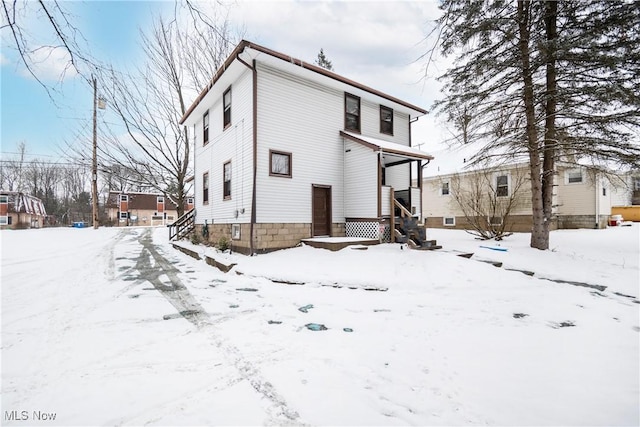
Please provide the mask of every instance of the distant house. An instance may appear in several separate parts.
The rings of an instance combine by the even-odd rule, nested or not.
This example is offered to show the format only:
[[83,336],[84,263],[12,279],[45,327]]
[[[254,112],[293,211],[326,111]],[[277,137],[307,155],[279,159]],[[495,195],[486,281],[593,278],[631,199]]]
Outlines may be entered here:
[[19,192],[0,191],[0,229],[33,228],[40,228],[44,226],[47,214],[42,199]]
[[[124,192],[116,191],[110,191],[108,197],[106,205],[107,215],[111,224],[115,226],[151,226],[171,224],[177,219],[177,207],[164,194],[154,193]],[[185,205],[185,211],[192,209],[194,201],[192,197],[187,197]]]
[[[515,162],[497,165],[492,167],[468,167],[474,152],[468,146],[457,149],[449,150],[435,154],[436,158],[425,170],[423,180],[423,211],[427,226],[433,228],[468,228],[468,221],[459,202],[463,195],[483,193],[494,195],[498,213],[508,200],[513,200],[506,228],[511,231],[528,232],[532,230],[532,212],[531,191],[528,164]],[[554,221],[550,229],[592,228],[605,228],[613,207],[620,204],[628,196],[628,190],[624,182],[624,174],[606,173],[589,166],[559,161],[556,166],[555,184],[553,198]],[[500,215],[488,216],[487,221],[501,221]]]
[[254,253],[295,246],[303,239],[318,236],[379,238],[381,233],[389,235],[389,219],[393,210],[392,193],[414,215],[420,215],[420,180],[415,188],[410,187],[412,170],[422,171],[420,165],[432,158],[427,153],[411,147],[411,124],[427,112],[423,109],[332,72],[248,41],[242,41],[236,48],[180,121],[192,129],[195,136],[195,223],[198,230],[206,226],[211,240],[224,236],[230,238],[233,250]]

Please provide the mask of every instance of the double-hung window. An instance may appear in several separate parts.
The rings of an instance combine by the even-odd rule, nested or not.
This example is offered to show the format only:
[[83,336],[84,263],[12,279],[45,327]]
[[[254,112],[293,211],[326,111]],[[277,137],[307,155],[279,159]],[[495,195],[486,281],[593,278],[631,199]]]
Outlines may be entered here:
[[208,144],[209,140],[209,113],[207,110],[203,116],[203,146]]
[[450,194],[450,185],[448,181],[443,181],[441,184],[441,195],[445,196]]
[[202,185],[203,191],[203,204],[208,204],[209,200],[209,174],[210,173],[206,172],[203,175],[203,187]]
[[345,129],[353,131],[360,132],[361,127],[360,110],[360,98],[351,94],[345,93]]
[[380,133],[389,135],[393,135],[393,109],[380,105]]
[[231,165],[230,161],[223,164],[223,199],[231,199],[231,184],[232,176]]
[[223,129],[226,129],[231,123],[231,86],[224,92],[223,99]]
[[509,196],[509,180],[508,175],[500,175],[496,176],[496,196],[499,197],[505,197]]

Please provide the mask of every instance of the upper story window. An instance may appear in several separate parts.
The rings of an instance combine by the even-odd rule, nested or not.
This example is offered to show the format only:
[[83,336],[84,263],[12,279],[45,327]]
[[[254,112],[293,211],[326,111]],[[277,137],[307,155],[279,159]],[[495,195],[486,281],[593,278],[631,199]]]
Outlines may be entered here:
[[360,98],[351,94],[345,93],[345,129],[360,132],[360,126],[361,122],[360,117]]
[[194,198],[192,197],[188,197],[186,201],[187,205],[193,205],[194,203]]
[[227,128],[231,123],[231,86],[224,92],[223,99],[223,128]]
[[203,146],[209,143],[209,113],[207,110],[203,116]]
[[8,204],[8,195],[0,195],[0,204]]
[[230,161],[223,164],[223,199],[231,199],[231,180],[232,176],[231,171],[231,163]]
[[119,196],[120,202],[128,202],[128,195],[122,194]]
[[441,195],[449,195],[450,193],[450,185],[448,181],[443,181],[441,184]]
[[206,172],[203,175],[203,204],[208,204],[209,200],[209,174],[210,173]]
[[573,169],[571,170],[567,170],[566,172],[565,179],[567,184],[579,183],[583,183],[583,178],[581,169]]
[[505,197],[509,196],[509,180],[507,175],[500,175],[496,176],[496,196],[499,197]]
[[393,109],[380,105],[380,133],[391,135],[393,135]]
[[164,197],[162,196],[157,196],[157,204],[164,204]]
[[270,150],[270,175],[275,176],[288,177],[292,177],[292,157],[291,153],[288,153]]

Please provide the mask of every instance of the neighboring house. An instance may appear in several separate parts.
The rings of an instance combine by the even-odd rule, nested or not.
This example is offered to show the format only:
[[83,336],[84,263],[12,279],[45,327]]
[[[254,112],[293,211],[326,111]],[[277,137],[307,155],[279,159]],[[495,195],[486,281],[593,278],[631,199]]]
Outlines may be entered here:
[[[459,201],[465,201],[465,195],[481,193],[493,195],[499,213],[486,219],[491,222],[500,222],[500,208],[510,200],[514,200],[506,224],[506,231],[529,232],[532,228],[532,212],[531,191],[528,164],[523,162],[507,163],[492,167],[468,167],[474,152],[474,147],[464,147],[435,154],[436,158],[425,170],[423,180],[423,212],[427,227],[468,229],[468,222]],[[591,167],[563,162],[557,162],[553,201],[554,221],[551,225],[551,229],[589,228],[605,228],[613,206],[619,203],[627,192],[620,174],[609,173],[605,174]],[[479,176],[483,177],[480,183]]]
[[381,231],[389,233],[388,221],[391,211],[391,194],[400,195],[408,209],[419,215],[421,191],[410,187],[412,166],[432,158],[426,153],[411,147],[411,123],[427,112],[423,109],[324,69],[247,41],[242,40],[184,116],[181,123],[192,128],[195,136],[195,223],[199,233],[205,225],[211,241],[228,236],[233,250],[249,253],[263,252],[297,245],[301,239],[317,236],[380,238]]
[[0,229],[33,228],[40,228],[44,226],[46,218],[46,211],[42,199],[19,192],[0,191]]
[[[177,207],[166,197],[162,194],[131,192],[110,191],[108,197],[106,205],[107,215],[111,224],[115,226],[128,226],[132,225],[145,226],[151,226],[171,224],[177,219]],[[185,211],[192,209],[194,201],[192,197],[187,197],[185,204]]]

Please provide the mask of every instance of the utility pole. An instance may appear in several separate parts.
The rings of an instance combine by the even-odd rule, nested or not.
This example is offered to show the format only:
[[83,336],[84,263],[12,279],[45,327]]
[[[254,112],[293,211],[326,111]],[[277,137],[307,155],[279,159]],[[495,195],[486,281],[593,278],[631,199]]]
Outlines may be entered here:
[[98,205],[97,182],[97,82],[95,77],[93,77],[93,87],[94,91],[93,102],[93,148],[92,171],[92,204],[93,226],[94,230],[98,228]]

